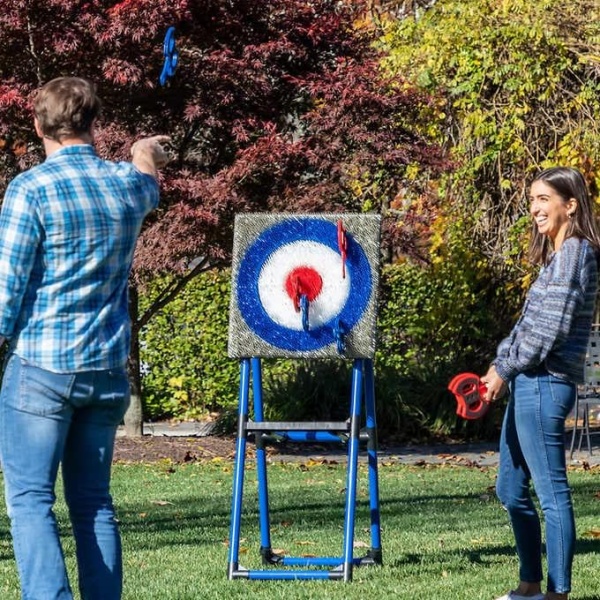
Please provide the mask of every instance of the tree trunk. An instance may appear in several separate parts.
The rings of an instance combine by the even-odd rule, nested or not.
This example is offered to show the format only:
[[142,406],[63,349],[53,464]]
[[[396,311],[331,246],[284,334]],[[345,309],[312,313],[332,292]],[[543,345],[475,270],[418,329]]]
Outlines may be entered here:
[[[130,405],[124,417],[125,435],[128,437],[141,437],[143,434],[143,411],[141,390],[139,340],[137,327],[132,327],[132,334],[130,354],[128,362],[128,369],[131,391],[131,398]],[[130,285],[129,294],[129,310],[132,323],[136,323],[138,316],[138,293],[135,285]]]

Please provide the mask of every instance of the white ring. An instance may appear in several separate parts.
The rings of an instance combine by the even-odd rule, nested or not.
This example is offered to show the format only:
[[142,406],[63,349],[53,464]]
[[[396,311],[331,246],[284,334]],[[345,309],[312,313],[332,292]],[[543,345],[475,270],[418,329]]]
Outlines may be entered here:
[[303,329],[301,312],[296,312],[293,301],[286,291],[285,282],[290,272],[299,267],[313,268],[322,278],[322,288],[319,294],[309,305],[309,329],[316,329],[329,321],[343,310],[350,292],[350,275],[347,269],[344,279],[342,257],[331,248],[321,243],[310,241],[297,241],[280,247],[265,261],[258,278],[258,291],[261,304],[271,319],[280,326],[299,331]]

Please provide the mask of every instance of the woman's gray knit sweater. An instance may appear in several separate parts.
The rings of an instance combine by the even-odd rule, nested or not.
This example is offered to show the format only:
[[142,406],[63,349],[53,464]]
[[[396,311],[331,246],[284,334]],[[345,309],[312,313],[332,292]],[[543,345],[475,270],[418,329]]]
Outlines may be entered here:
[[577,384],[583,382],[585,356],[591,327],[593,321],[598,284],[598,268],[595,250],[588,241],[572,237],[564,241],[559,251],[553,254],[548,264],[542,268],[538,277],[529,290],[521,315],[510,335],[499,344],[496,358],[493,362],[499,375],[505,382],[509,382],[519,373],[542,367],[555,376]]

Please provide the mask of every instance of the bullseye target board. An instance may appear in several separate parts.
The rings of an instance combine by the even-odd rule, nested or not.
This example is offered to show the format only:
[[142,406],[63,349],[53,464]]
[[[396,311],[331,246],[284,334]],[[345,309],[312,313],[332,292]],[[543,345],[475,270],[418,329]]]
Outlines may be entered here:
[[375,214],[284,214],[250,213],[235,216],[228,352],[231,358],[261,357],[352,358],[372,358],[375,352],[381,218]]

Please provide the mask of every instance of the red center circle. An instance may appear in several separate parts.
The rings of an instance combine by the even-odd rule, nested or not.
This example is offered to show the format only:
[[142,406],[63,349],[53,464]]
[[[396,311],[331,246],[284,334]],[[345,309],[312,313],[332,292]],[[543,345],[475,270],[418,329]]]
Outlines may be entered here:
[[285,289],[288,295],[293,300],[296,311],[300,309],[300,299],[304,294],[310,302],[314,301],[322,290],[323,283],[320,274],[314,269],[307,266],[300,266],[293,269],[287,276],[285,282]]

